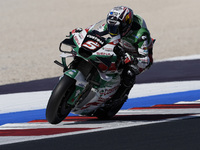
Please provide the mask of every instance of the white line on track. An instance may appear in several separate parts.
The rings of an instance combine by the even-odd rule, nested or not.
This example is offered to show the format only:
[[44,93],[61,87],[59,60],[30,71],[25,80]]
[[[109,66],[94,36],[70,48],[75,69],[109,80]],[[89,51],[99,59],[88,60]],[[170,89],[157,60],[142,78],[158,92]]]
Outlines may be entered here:
[[172,109],[174,110],[168,109],[152,109],[150,110],[127,110],[121,111],[117,114],[120,115],[142,115],[147,114],[145,115],[160,114],[166,114],[164,115],[171,114],[186,114],[193,113],[194,115],[185,116],[176,118],[163,119],[150,121],[146,120],[136,120],[138,119],[130,120],[106,120],[108,121],[93,120],[81,122],[69,121],[65,122],[65,121],[57,125],[52,125],[46,122],[28,123],[24,123],[6,124],[0,127],[0,130],[19,129],[29,129],[48,128],[78,128],[98,128],[96,129],[92,129],[88,130],[71,132],[52,135],[31,136],[4,136],[6,137],[1,136],[0,139],[0,145],[22,142],[27,141],[37,140],[50,138],[54,138],[63,136],[67,136],[81,134],[110,130],[124,128],[138,126],[151,124],[167,122],[177,120],[190,118],[195,117],[200,117],[200,109],[187,109],[183,111],[183,109]]
[[[0,95],[0,114],[12,112],[22,111],[31,110],[42,109],[46,108],[47,103],[51,93],[51,91],[41,91],[39,92],[35,92],[17,93]],[[198,81],[183,81],[175,82],[157,83],[139,84],[135,84],[131,91],[130,90],[129,98],[135,98],[163,94],[179,92],[194,90],[199,90],[200,88],[200,81],[196,80]]]

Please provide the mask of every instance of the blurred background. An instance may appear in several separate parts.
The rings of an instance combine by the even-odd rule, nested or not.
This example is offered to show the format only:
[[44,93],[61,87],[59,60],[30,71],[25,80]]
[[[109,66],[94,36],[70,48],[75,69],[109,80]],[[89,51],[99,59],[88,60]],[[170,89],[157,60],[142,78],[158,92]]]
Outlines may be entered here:
[[151,36],[157,40],[154,47],[154,59],[155,61],[173,57],[193,55],[200,54],[200,40],[199,36],[200,32],[200,12],[199,8],[200,4],[200,0],[166,0],[168,1],[160,0],[123,0],[125,1],[117,0],[102,1],[98,0],[42,0],[38,1],[32,0],[0,0],[0,81],[0,85],[34,80],[59,76],[62,74],[62,69],[53,63],[55,59],[60,60],[58,47],[60,43],[70,31],[77,27],[85,28],[101,20],[106,18],[107,14],[114,6],[123,5],[127,6],[133,9],[134,13],[139,15],[144,18],[151,33]]

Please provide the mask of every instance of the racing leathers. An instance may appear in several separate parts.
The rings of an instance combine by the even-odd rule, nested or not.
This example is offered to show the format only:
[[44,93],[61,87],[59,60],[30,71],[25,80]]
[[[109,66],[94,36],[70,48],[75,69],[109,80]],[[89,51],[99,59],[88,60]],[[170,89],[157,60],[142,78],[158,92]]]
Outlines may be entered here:
[[[117,58],[116,65],[119,70],[121,69],[123,70],[121,76],[121,83],[115,95],[113,95],[111,99],[108,103],[112,103],[114,101],[123,100],[124,103],[128,97],[128,95],[131,89],[135,83],[136,75],[138,75],[143,72],[150,67],[153,63],[152,51],[153,45],[153,40],[150,35],[150,33],[147,28],[145,21],[139,16],[134,14],[134,18],[133,23],[131,29],[128,33],[123,36],[121,36],[121,39],[119,43],[115,46],[114,51],[114,52],[117,56]],[[108,32],[107,24],[102,25],[104,26],[99,27],[99,29],[92,32],[97,32],[98,35],[103,36],[109,33]],[[82,31],[82,29],[78,27],[77,32]]]
[[[125,96],[126,96],[126,100],[129,93],[135,82],[136,75],[137,75],[143,72],[147,69],[153,64],[152,51],[153,45],[153,41],[147,28],[145,21],[140,16],[136,15],[134,15],[134,20],[130,31],[125,35],[121,37],[121,41],[120,42],[114,49],[114,51],[118,58],[118,60],[116,63],[118,67],[118,69],[123,69],[123,71],[121,77],[121,84],[115,95],[112,97],[111,101],[114,100],[120,99]],[[104,25],[104,31],[101,33],[106,33],[107,31],[107,24]]]

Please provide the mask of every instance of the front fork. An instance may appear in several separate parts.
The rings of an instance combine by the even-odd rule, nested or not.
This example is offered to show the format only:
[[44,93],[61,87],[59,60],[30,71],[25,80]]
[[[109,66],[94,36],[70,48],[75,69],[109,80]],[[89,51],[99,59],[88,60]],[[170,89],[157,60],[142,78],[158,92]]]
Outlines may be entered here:
[[84,92],[88,84],[88,83],[85,79],[83,75],[79,70],[75,69],[70,69],[66,71],[65,70],[64,74],[76,80],[76,85],[74,86],[76,86],[74,91],[70,98],[69,98],[67,102],[69,105],[74,106],[80,101],[80,99],[85,92]]

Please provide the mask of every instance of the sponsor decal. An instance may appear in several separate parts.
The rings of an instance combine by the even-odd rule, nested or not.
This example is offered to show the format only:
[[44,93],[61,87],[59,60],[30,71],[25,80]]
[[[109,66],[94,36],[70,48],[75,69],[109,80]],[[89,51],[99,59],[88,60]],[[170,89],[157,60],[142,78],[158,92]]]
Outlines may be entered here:
[[110,47],[104,47],[103,50],[108,51],[113,51],[113,46],[112,48]]
[[108,94],[112,93],[118,89],[118,86],[116,86],[110,89],[106,89],[101,91],[100,94],[102,96],[108,95]]
[[75,70],[69,70],[65,72],[65,74],[73,78],[77,75],[78,72]]
[[101,90],[100,92],[100,96],[97,102],[92,102],[87,104],[82,108],[81,109],[81,110],[86,109],[92,106],[98,106],[103,103],[110,99],[110,97],[113,95],[109,95],[111,96],[105,98],[101,96],[104,96],[110,94],[111,94],[118,89],[118,86],[116,86],[110,89]]
[[78,71],[72,69],[71,71],[75,73]]
[[80,83],[77,85],[83,88],[85,87],[84,84]]
[[97,55],[103,55],[110,56],[111,54],[112,53],[101,52],[97,52]]
[[82,33],[81,33],[78,35],[80,39],[83,39],[84,37]]
[[70,75],[72,75],[75,74],[71,71],[67,73]]
[[87,37],[96,41],[102,45],[104,44],[104,42],[95,36],[91,35],[87,35]]
[[80,94],[80,90],[77,90],[75,96],[76,97]]
[[74,38],[77,44],[80,45],[80,43],[78,37],[74,35]]

